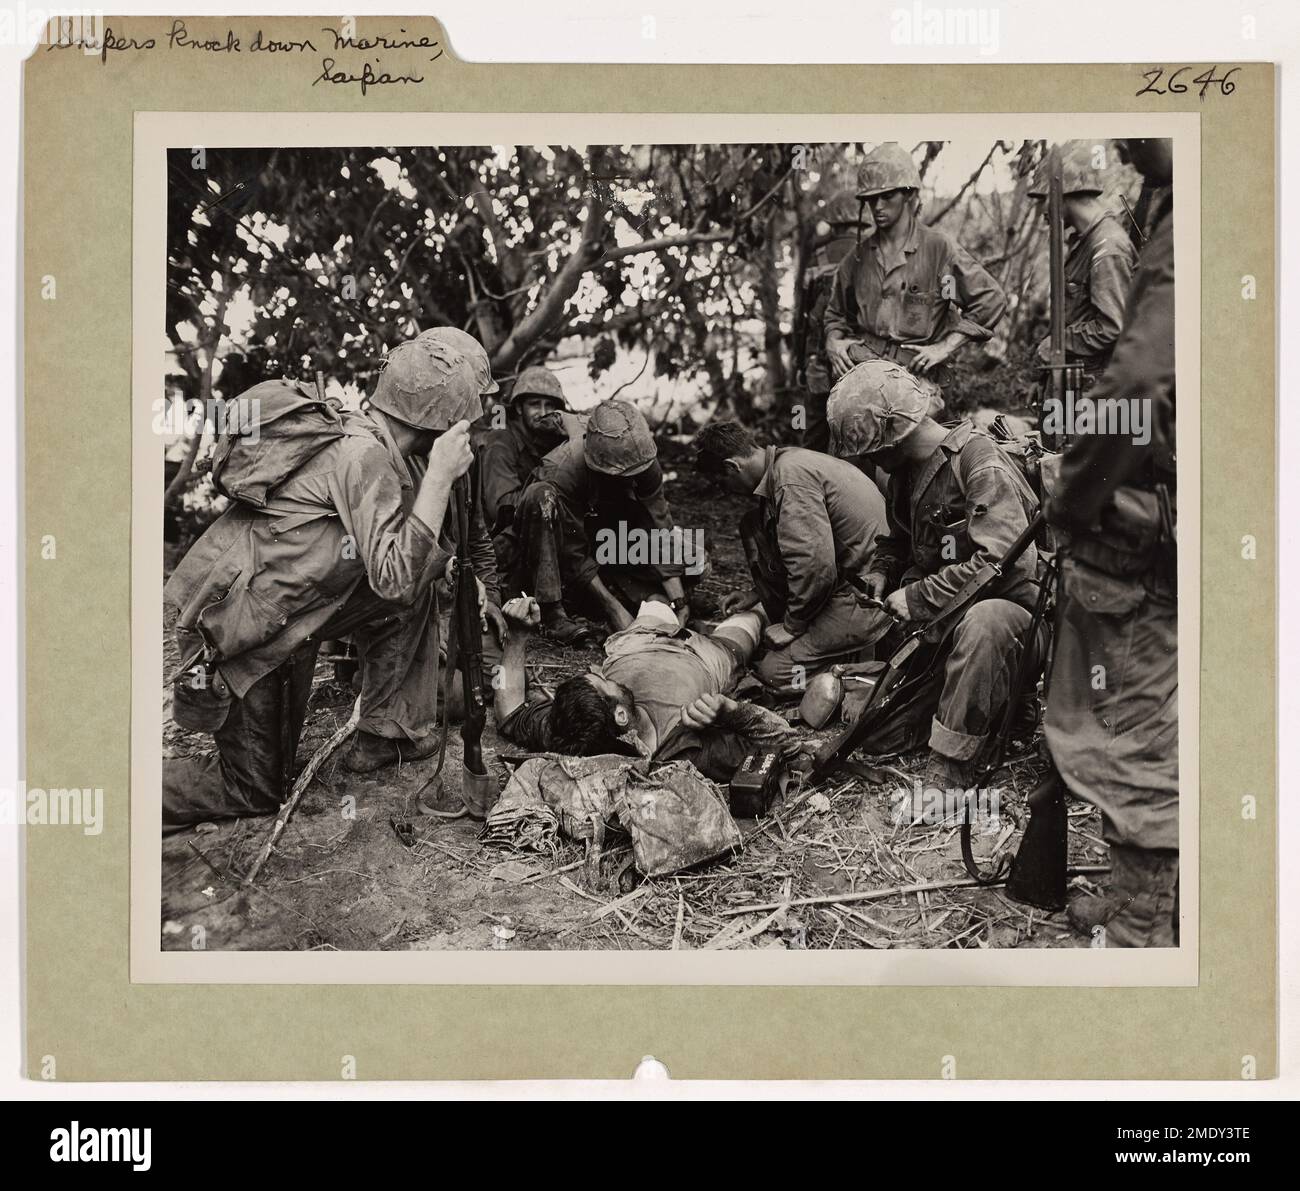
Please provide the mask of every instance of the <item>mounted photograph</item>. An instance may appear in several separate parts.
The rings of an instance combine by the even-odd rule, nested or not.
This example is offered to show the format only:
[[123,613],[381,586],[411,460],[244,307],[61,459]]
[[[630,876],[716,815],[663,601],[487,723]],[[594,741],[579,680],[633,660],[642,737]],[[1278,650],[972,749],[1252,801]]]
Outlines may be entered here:
[[1195,983],[1199,500],[1198,278],[1199,147],[1183,116],[775,117],[745,117],[270,117],[263,128],[210,112],[137,115],[134,585],[133,910],[152,980],[1170,984]]

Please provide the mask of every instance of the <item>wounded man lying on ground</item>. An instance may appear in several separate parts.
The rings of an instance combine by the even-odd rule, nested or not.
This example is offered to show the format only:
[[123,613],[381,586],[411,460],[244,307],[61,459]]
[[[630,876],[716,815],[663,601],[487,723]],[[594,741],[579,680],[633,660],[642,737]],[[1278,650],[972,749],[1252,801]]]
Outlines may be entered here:
[[553,698],[527,699],[524,665],[527,637],[541,622],[540,608],[530,596],[507,601],[504,610],[510,629],[494,700],[499,736],[529,751],[589,755],[618,753],[661,761],[686,760],[711,780],[727,780],[754,745],[779,743],[793,751],[799,746],[790,724],[773,712],[727,696],[755,651],[766,620],[761,612],[751,611],[726,618],[708,636],[683,628],[667,603],[645,601],[631,626],[606,640],[604,663],[559,684]]

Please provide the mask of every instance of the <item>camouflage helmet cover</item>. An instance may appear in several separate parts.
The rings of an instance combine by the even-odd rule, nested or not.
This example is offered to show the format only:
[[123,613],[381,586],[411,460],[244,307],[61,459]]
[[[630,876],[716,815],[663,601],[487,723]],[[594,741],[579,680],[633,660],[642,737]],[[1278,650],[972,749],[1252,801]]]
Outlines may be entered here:
[[859,167],[857,178],[857,196],[865,198],[898,189],[920,190],[921,184],[920,173],[909,152],[896,142],[884,142],[870,151]]
[[[1095,151],[1100,147],[1105,158],[1105,143],[1082,140],[1073,140],[1061,144],[1062,194],[1067,196],[1073,194],[1103,194],[1104,188],[1100,171],[1094,164]],[[1037,166],[1028,193],[1031,198],[1048,198],[1050,183],[1050,153]]]
[[942,402],[938,388],[934,383],[917,376],[895,362],[883,359],[870,359],[855,366],[835,384],[828,399],[827,414],[832,454],[840,458],[851,458],[897,445],[926,417],[937,411]]
[[465,356],[470,363],[479,386],[479,395],[495,394],[499,389],[492,376],[490,360],[483,346],[475,337],[455,327],[444,326],[429,329],[420,333],[417,338],[442,345]]
[[566,410],[568,406],[559,379],[545,367],[531,366],[521,371],[512,388],[510,398],[511,404],[526,396],[535,396],[554,399]]
[[632,476],[644,471],[657,459],[657,451],[652,434],[644,416],[631,403],[610,399],[596,406],[590,413],[584,436],[584,456],[587,466],[597,472],[614,476]]
[[473,421],[482,415],[479,377],[472,363],[463,353],[435,340],[421,336],[397,345],[390,350],[369,404],[410,426],[442,432],[461,420]]

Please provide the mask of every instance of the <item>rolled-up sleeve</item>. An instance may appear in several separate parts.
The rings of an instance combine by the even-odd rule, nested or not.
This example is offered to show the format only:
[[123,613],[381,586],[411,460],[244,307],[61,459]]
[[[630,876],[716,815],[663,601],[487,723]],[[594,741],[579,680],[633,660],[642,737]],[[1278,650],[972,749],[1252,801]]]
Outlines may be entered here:
[[994,328],[1003,316],[1008,306],[1006,294],[1001,285],[972,254],[954,242],[946,265],[955,282],[956,299],[950,307],[948,331],[956,331],[975,341],[986,341],[992,337]]

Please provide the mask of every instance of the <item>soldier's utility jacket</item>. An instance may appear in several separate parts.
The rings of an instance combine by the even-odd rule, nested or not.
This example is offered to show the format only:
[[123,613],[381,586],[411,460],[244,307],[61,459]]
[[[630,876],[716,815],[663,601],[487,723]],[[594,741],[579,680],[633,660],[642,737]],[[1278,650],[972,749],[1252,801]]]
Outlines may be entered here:
[[[217,667],[236,697],[285,660],[335,614],[366,581],[380,598],[409,607],[443,575],[456,548],[450,526],[440,534],[409,513],[425,466],[422,459],[404,459],[383,423],[364,414],[342,413],[343,433],[269,491],[263,508],[236,499],[191,548],[167,582],[163,598],[178,609],[176,635],[183,670],[201,655]],[[494,602],[498,600],[494,553],[475,503],[472,552],[476,572]]]
[[[1020,469],[991,439],[966,421],[951,431],[924,464],[892,473],[886,497],[889,532],[879,537],[869,571],[884,575],[890,589],[904,584],[910,617],[923,621],[938,613],[984,563],[999,559],[1038,513],[1038,501]],[[1032,611],[1037,594],[1037,551],[1032,544],[988,594],[1013,601]]]
[[514,508],[531,474],[541,462],[544,453],[526,433],[518,420],[512,417],[504,428],[492,431],[485,436],[479,455],[480,478],[484,520],[492,534],[499,533],[512,523]]
[[[629,526],[654,531],[672,532],[673,526],[672,512],[666,497],[662,470],[657,460],[643,472],[631,477],[614,477],[593,471],[586,465],[581,438],[572,438],[548,453],[532,474],[531,481],[551,483],[572,517],[584,523],[590,515],[602,525],[614,525],[621,519],[629,519]],[[577,580],[588,585],[599,574],[599,566],[585,549],[580,557],[575,553],[571,560]],[[682,577],[684,564],[664,561],[651,567],[662,578]]]
[[845,576],[866,572],[874,554],[877,536],[886,531],[885,501],[874,483],[854,465],[820,452],[799,448],[767,448],[765,474],[755,490],[765,534],[774,545],[785,566],[789,595],[783,626],[796,636],[804,633]]
[[1090,371],[1104,368],[1119,334],[1134,267],[1135,253],[1130,239],[1114,215],[1106,211],[1081,233],[1074,235],[1064,263],[1066,290],[1065,327],[1065,347],[1068,359],[1079,361]]
[[889,259],[875,235],[867,238],[839,264],[824,322],[826,337],[862,338],[865,334],[875,350],[882,350],[871,338],[896,345],[922,345],[935,343],[951,332],[959,332],[975,341],[987,341],[1007,307],[1006,295],[997,280],[964,248],[950,236],[917,220],[897,259]]
[[[1138,573],[1153,566],[1166,572],[1172,583],[1173,549],[1172,534],[1159,535],[1159,492],[1167,502],[1168,516],[1176,511],[1176,429],[1173,220],[1171,199],[1167,193],[1154,215],[1151,236],[1140,257],[1125,310],[1123,327],[1104,375],[1087,396],[1099,406],[1106,401],[1147,401],[1151,408],[1151,438],[1144,444],[1135,443],[1132,435],[1094,433],[1075,436],[1062,459],[1059,482],[1052,490],[1048,510],[1051,521],[1072,534],[1071,553],[1077,557],[1112,546],[1110,553],[1085,560],[1111,573]],[[1154,547],[1143,556],[1132,552],[1142,537],[1165,536],[1164,548]]]

